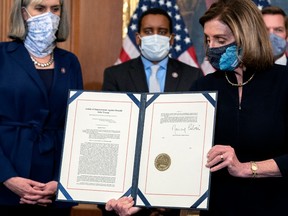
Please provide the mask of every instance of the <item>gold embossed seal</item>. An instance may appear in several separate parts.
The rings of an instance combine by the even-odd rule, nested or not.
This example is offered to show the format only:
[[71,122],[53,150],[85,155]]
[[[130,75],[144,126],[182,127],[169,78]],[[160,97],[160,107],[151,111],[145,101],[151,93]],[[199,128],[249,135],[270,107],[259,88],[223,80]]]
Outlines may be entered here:
[[169,155],[165,153],[162,153],[158,155],[155,159],[154,164],[157,170],[161,171],[165,171],[166,170],[170,167],[171,163],[171,159]]

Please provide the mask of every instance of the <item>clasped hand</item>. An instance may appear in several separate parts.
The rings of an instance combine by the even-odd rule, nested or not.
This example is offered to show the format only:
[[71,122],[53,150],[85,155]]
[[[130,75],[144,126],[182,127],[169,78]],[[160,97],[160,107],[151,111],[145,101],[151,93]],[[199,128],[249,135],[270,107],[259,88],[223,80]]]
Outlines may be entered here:
[[52,203],[52,200],[55,195],[57,188],[57,183],[56,181],[52,181],[45,184],[43,183],[24,178],[20,177],[12,177],[4,182],[4,185],[9,189],[19,196],[20,196],[20,204],[30,204],[35,205],[46,206]]

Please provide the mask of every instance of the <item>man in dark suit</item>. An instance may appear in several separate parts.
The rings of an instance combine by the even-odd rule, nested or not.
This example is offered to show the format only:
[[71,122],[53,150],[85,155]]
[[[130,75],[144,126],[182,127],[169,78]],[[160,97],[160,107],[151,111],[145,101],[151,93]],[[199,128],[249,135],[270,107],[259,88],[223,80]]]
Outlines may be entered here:
[[[200,77],[203,76],[201,69],[193,67],[174,59],[168,57],[169,52],[174,40],[174,35],[172,31],[172,22],[171,18],[166,11],[158,8],[151,8],[142,14],[138,23],[138,31],[136,34],[136,41],[139,46],[141,56],[135,59],[130,60],[121,64],[112,66],[105,69],[104,74],[104,79],[102,89],[104,91],[131,92],[152,92],[149,88],[150,81],[149,80],[152,65],[159,65],[157,77],[160,87],[159,92],[171,92],[188,91],[193,82]],[[175,209],[171,210],[163,209],[142,209],[142,210],[135,212],[135,216],[155,216],[160,215],[171,216],[175,216],[179,215],[179,210]],[[117,215],[114,211],[106,211],[104,206],[99,205],[100,208],[104,216]],[[122,205],[121,200],[118,205]]]
[[197,79],[203,75],[201,69],[193,67],[174,59],[168,57],[169,52],[174,40],[172,22],[171,18],[166,11],[158,8],[152,8],[143,13],[138,22],[138,31],[136,34],[136,41],[139,46],[141,54],[138,58],[130,60],[121,64],[112,66],[105,69],[102,90],[107,91],[130,92],[149,92],[149,79],[152,65],[160,65],[159,69],[157,73],[157,78],[160,84],[160,92],[188,91],[192,83]]

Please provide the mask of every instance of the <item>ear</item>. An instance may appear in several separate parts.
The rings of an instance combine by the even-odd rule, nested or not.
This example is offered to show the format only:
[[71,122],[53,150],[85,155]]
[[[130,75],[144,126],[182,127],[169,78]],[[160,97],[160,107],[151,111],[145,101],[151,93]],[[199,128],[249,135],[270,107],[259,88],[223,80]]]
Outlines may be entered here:
[[21,9],[23,19],[26,21],[29,17],[29,16],[25,8],[23,6]]
[[171,47],[174,43],[175,35],[173,32],[171,35],[170,41],[170,45]]
[[140,35],[137,31],[135,35],[136,44],[139,46],[141,45],[141,42]]

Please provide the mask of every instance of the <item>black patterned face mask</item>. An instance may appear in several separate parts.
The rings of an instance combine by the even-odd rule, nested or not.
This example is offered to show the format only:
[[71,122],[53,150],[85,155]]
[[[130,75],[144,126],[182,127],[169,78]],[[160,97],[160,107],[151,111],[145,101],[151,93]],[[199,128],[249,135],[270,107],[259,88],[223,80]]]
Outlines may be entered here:
[[240,62],[240,57],[239,53],[240,51],[237,47],[236,41],[232,43],[224,46],[213,48],[208,48],[207,51],[207,56],[210,63],[214,68],[218,70],[229,71],[233,71],[239,66]]

